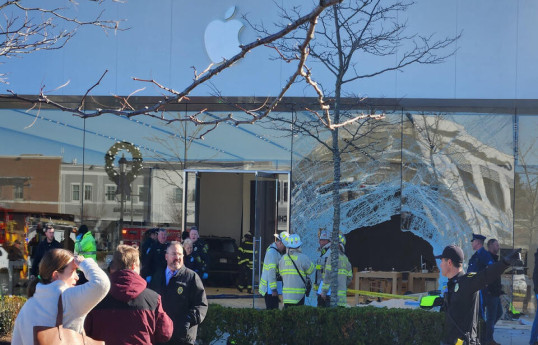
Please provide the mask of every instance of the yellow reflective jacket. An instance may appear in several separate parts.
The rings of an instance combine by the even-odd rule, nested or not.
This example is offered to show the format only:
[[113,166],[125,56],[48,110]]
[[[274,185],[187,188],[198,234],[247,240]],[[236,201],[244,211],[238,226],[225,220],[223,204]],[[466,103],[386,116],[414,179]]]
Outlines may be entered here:
[[259,288],[259,293],[264,296],[268,291],[268,287],[272,290],[277,290],[277,283],[278,265],[282,255],[279,251],[275,243],[272,243],[267,249],[265,254]]
[[317,259],[316,264],[316,269],[314,285],[314,288],[317,292],[320,283],[323,279],[326,264],[330,257],[331,252],[330,248],[331,244],[329,241],[321,250],[320,257]]
[[[309,257],[302,253],[300,249],[288,249],[288,254],[283,255],[279,262],[279,271],[283,281],[283,302],[287,304],[297,304],[305,295],[305,285],[298,272],[297,268],[305,280],[314,270],[315,266]],[[297,269],[295,267],[290,259],[290,255],[296,265]]]
[[[339,252],[338,263],[338,273],[337,277],[338,285],[338,290],[336,294],[337,298],[337,306],[347,306],[347,287],[352,279],[352,267],[347,257],[343,252]],[[330,288],[331,282],[330,276],[331,278],[332,267],[330,257],[329,257],[326,264],[323,279],[322,293],[323,292],[327,293]],[[332,299],[335,295],[334,292],[331,292]]]

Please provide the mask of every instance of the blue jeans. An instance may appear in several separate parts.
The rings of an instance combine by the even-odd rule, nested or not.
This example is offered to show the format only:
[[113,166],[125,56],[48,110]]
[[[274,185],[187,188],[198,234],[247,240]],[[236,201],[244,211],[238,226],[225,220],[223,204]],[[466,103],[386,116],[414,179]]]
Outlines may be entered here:
[[503,313],[501,302],[499,296],[492,296],[488,293],[484,293],[484,301],[486,317],[486,334],[485,338],[486,342],[493,340],[493,336],[495,324],[499,320]]
[[537,302],[537,309],[534,320],[533,325],[531,332],[531,337],[529,343],[532,345],[536,342],[538,342],[538,299],[538,294],[536,294]]

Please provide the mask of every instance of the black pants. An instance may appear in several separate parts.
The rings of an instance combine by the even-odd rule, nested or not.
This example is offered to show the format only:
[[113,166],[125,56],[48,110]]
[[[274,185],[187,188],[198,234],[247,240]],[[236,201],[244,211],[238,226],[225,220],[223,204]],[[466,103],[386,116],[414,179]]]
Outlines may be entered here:
[[298,303],[294,304],[284,303],[284,308],[286,308],[291,307],[304,305],[305,299],[304,295],[303,297]]
[[330,307],[330,296],[326,296],[326,298],[324,299],[319,295],[318,294],[317,299],[318,307]]
[[271,294],[267,293],[266,293],[264,297],[265,299],[266,309],[269,310],[274,309],[278,309],[279,305],[279,299],[278,295],[276,296],[272,296]]

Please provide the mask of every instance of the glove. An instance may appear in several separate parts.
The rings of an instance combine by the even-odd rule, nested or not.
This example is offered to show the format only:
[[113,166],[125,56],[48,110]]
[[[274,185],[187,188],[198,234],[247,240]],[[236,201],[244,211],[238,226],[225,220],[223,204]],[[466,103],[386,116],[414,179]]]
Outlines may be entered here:
[[521,258],[520,251],[521,253],[521,248],[519,248],[512,251],[501,260],[507,265],[512,266],[513,266],[521,262]]
[[147,275],[146,280],[148,284],[151,282],[152,278],[152,276],[148,276]]
[[208,273],[203,273],[202,278],[203,280],[208,279]]

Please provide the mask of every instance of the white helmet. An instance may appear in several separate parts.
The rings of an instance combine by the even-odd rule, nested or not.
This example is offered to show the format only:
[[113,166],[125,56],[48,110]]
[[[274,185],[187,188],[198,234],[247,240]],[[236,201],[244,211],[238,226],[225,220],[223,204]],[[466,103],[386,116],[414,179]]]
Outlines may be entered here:
[[283,241],[284,245],[288,248],[290,248],[294,249],[300,247],[302,244],[302,242],[299,235],[295,234],[292,234]]

